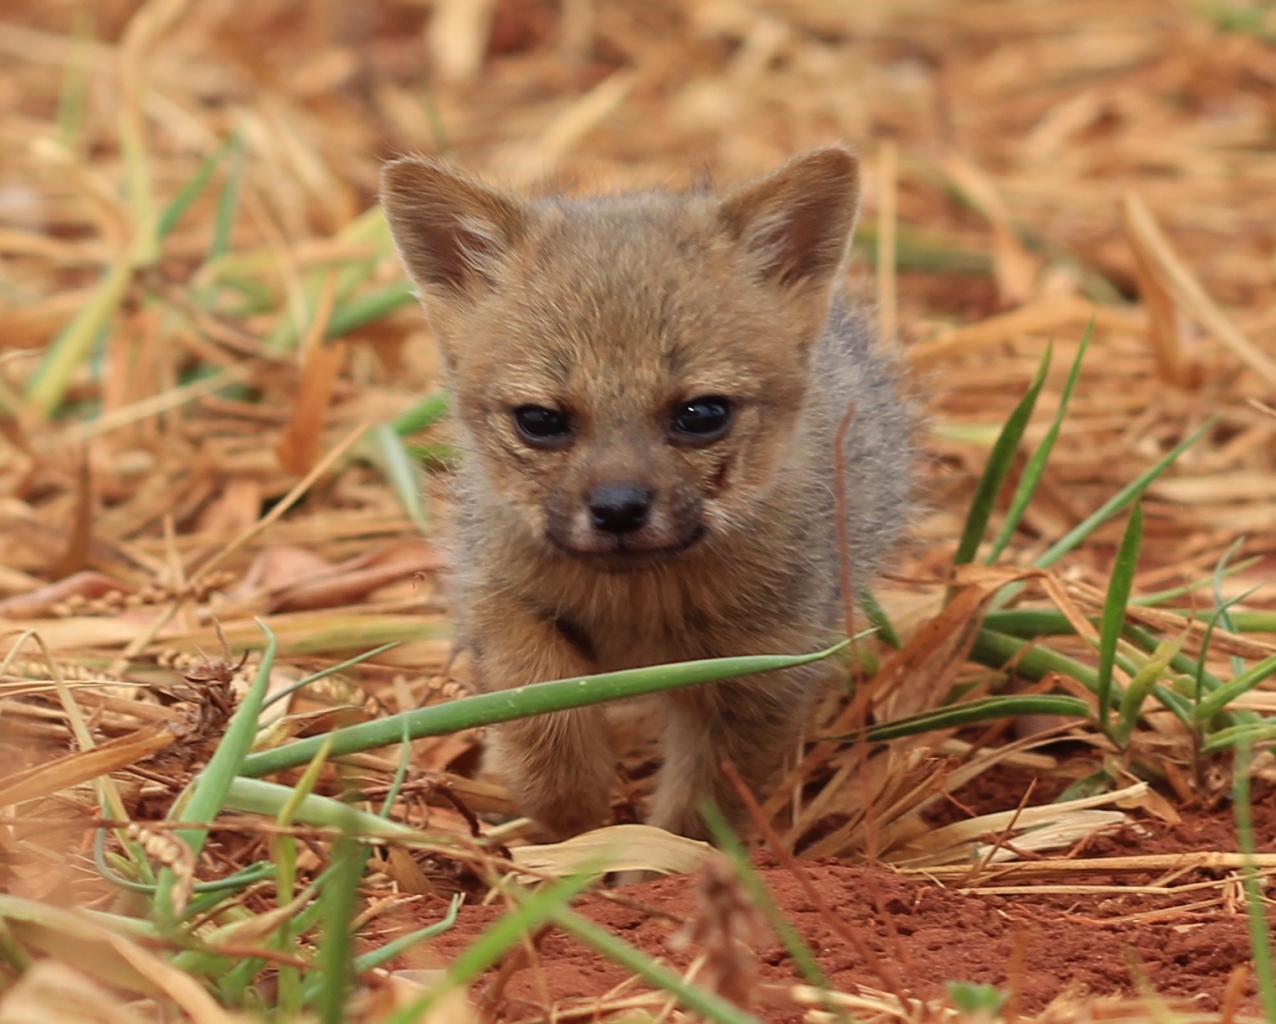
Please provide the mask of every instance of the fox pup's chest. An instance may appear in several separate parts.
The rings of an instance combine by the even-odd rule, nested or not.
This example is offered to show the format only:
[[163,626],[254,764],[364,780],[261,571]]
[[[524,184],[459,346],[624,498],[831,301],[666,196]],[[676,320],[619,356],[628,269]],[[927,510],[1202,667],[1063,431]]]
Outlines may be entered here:
[[562,593],[550,621],[560,638],[602,672],[712,656],[724,649],[731,628],[719,609],[690,599],[685,590],[629,580],[629,587],[612,579],[603,593],[581,594]]

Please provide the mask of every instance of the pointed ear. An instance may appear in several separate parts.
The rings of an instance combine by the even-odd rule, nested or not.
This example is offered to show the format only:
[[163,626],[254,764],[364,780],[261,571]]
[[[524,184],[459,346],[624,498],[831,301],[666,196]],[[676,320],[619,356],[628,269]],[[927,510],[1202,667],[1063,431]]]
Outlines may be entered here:
[[479,288],[492,286],[497,267],[523,232],[525,209],[514,199],[465,178],[433,162],[406,157],[385,165],[381,177],[381,202],[402,261],[425,298],[472,296]]
[[831,146],[796,158],[767,177],[724,199],[719,212],[727,230],[757,258],[760,276],[783,287],[827,285],[841,267],[847,253],[858,210],[860,191],[859,161],[846,149]]

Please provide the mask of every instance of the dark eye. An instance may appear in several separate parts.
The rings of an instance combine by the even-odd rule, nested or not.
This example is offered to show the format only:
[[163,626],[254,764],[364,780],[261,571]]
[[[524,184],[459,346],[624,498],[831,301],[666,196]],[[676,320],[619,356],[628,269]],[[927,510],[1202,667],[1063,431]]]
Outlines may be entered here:
[[567,415],[554,409],[533,405],[524,405],[514,409],[514,417],[517,428],[524,439],[534,444],[558,443],[571,435],[571,427]]
[[725,433],[731,422],[732,410],[729,400],[720,396],[704,396],[690,400],[675,407],[673,422],[673,429],[676,434],[695,440],[713,440]]

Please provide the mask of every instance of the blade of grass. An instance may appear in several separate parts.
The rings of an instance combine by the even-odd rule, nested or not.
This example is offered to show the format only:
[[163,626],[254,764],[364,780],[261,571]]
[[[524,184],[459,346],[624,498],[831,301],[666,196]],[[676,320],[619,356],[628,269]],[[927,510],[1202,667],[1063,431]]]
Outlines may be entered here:
[[717,1024],[763,1024],[758,1018],[712,992],[689,983],[636,948],[561,904],[549,912],[550,919],[562,929],[614,962],[639,976],[644,981],[673,995],[688,1009]]
[[74,152],[79,147],[89,92],[93,37],[92,20],[82,11],[77,13],[72,58],[68,65],[59,98],[56,120],[58,140],[68,152]]
[[360,328],[416,301],[411,285],[406,282],[396,282],[380,289],[361,295],[342,303],[335,308],[329,320],[326,332],[326,338],[335,338]]
[[422,498],[424,486],[419,465],[408,451],[401,437],[392,424],[383,423],[373,427],[362,446],[366,457],[381,471],[405,514],[421,534],[428,535],[429,530],[425,507]]
[[1052,565],[1082,542],[1097,528],[1136,499],[1148,485],[1152,482],[1184,452],[1191,447],[1216,425],[1221,417],[1214,415],[1209,418],[1146,471],[1101,506],[1034,561],[1035,567],[1046,568]]
[[1042,440],[1028,460],[1017,487],[1001,529],[991,548],[986,560],[989,565],[993,564],[1004,550],[1017,528],[1026,508],[1040,481],[1065,417],[1073,390],[1078,380],[1082,362],[1092,336],[1095,321],[1093,315],[1087,325],[1061,395],[1056,415]]
[[[295,897],[296,869],[296,840],[285,831],[291,827],[297,807],[313,790],[318,781],[331,747],[330,743],[319,750],[309,764],[277,817],[277,823],[281,831],[271,839],[273,858],[276,868],[276,905],[286,904]],[[276,1003],[279,1014],[284,1020],[299,1013],[303,1005],[303,994],[300,974],[295,966],[280,964],[278,970]],[[277,930],[274,939],[274,947],[285,952],[291,948],[295,934],[289,922],[285,921]]]
[[397,417],[393,422],[393,429],[400,436],[406,436],[426,429],[445,417],[449,411],[450,401],[447,392],[440,391],[429,395]]
[[1255,746],[1276,742],[1276,722],[1269,719],[1256,724],[1248,723],[1219,730],[1211,734],[1201,747],[1201,752],[1205,754],[1216,753],[1235,748],[1238,744],[1245,743]]
[[[1230,615],[1230,604],[1225,603],[1222,594],[1222,585],[1223,573],[1229,561],[1244,542],[1245,537],[1238,537],[1224,554],[1215,568],[1212,579],[1212,588],[1215,604],[1217,610],[1216,621],[1221,621],[1224,629],[1230,632],[1235,632],[1235,625]],[[1239,656],[1233,655],[1230,659],[1234,675],[1245,671],[1245,662]]]
[[[226,731],[204,770],[194,779],[186,797],[175,802],[170,821],[208,823],[214,820],[224,804],[226,796],[253,742],[276,654],[277,647],[274,635],[262,620],[256,619],[256,623],[266,637],[266,643],[256,677],[227,725]],[[186,829],[175,832],[198,855],[207,836],[207,829]],[[323,745],[324,738],[320,736],[321,742],[305,760],[310,760]]]
[[872,742],[882,742],[944,728],[956,728],[975,723],[1035,714],[1074,717],[1090,720],[1091,709],[1083,700],[1065,695],[1006,695],[983,698],[931,710],[893,721],[871,726],[864,731],[825,737],[821,739],[838,742],[855,742],[862,738]]
[[311,674],[269,696],[262,704],[263,710],[304,687],[321,679],[368,660],[399,645],[402,641],[390,641],[370,650]]
[[[1137,626],[1127,624],[1124,633],[1125,638],[1147,653],[1155,652],[1162,639],[1149,631]],[[1194,726],[1192,695],[1189,691],[1183,691],[1181,703],[1172,709],[1191,730]],[[1171,662],[1169,666],[1189,680],[1194,680],[1198,669],[1197,665],[1180,652]],[[1224,684],[1217,677],[1207,671],[1201,676],[1207,691],[1213,692]],[[1258,716],[1249,712],[1234,712],[1225,724],[1232,725],[1232,719],[1239,721],[1258,721]],[[1179,712],[1180,705],[1186,715],[1185,719]],[[1153,691],[1159,695],[1159,690]]]
[[76,372],[89,356],[107,329],[133,282],[134,266],[130,258],[124,257],[110,267],[97,286],[91,299],[78,311],[50,344],[39,366],[33,374],[25,391],[25,399],[29,408],[42,417],[49,418],[57,411]]
[[522,936],[550,919],[556,908],[563,906],[589,886],[593,878],[593,872],[563,879],[529,896],[514,910],[497,919],[460,953],[449,968],[447,981],[425,993],[419,998],[385,1019],[383,1024],[415,1024],[428,1019],[427,1014],[433,1005],[450,991],[465,988],[503,956]]
[[[342,729],[332,748],[334,758],[400,742],[404,719],[408,722],[410,739],[440,735],[517,718],[741,676],[802,666],[828,657],[846,648],[848,640],[822,651],[800,656],[766,655],[692,661],[535,684],[486,693],[362,723]],[[247,756],[241,765],[241,775],[263,776],[308,762],[323,741],[320,735]]]
[[192,176],[173,198],[161,214],[157,226],[157,235],[161,240],[167,237],[207,185],[225,158],[239,143],[238,133],[233,133],[227,139],[202,161]]
[[353,987],[353,937],[349,926],[355,916],[358,883],[366,865],[367,849],[356,842],[347,828],[343,827],[342,833],[332,848],[333,871],[319,899],[323,905],[323,933],[317,956],[317,966],[320,982],[315,1004],[322,1024],[342,1024],[346,1018],[345,1007],[346,999]]
[[231,151],[230,167],[218,201],[214,222],[214,232],[204,262],[205,268],[221,257],[229,250],[231,234],[238,210],[243,176],[246,165],[246,150],[237,132],[230,137],[234,142]]
[[1100,636],[1097,693],[1099,700],[1099,724],[1104,733],[1108,732],[1112,675],[1117,646],[1125,621],[1126,608],[1132,588],[1142,539],[1142,521],[1141,504],[1136,501],[1134,505],[1113,566],[1104,606]]
[[[355,834],[369,838],[418,842],[445,841],[403,824],[350,806],[334,798],[311,793],[294,802],[295,790],[291,787],[241,776],[234,779],[223,804],[226,809],[278,817],[289,803],[293,803],[292,820],[309,825],[332,828],[346,827]],[[334,734],[334,747],[341,732]]]
[[402,936],[376,949],[357,957],[354,963],[356,972],[361,973],[379,966],[401,955],[417,944],[444,933],[456,923],[458,912],[464,898],[463,893],[457,893],[453,896],[445,915],[440,921]]
[[[728,857],[740,882],[788,951],[791,958],[811,985],[823,991],[828,991],[831,987],[815,956],[800,934],[779,909],[765,884],[749,862],[748,853],[715,803],[707,802],[701,806],[700,811],[717,847]],[[837,1019],[847,1021],[847,1015],[843,1009],[832,1004],[825,1005]]]
[[[1034,645],[984,627],[977,636],[970,655],[970,660],[998,669],[1013,661],[1016,676],[1034,681],[1042,679],[1050,672],[1058,672],[1078,681],[1097,696],[1097,672],[1089,667],[1042,645]],[[1151,691],[1189,728],[1192,721],[1192,708],[1188,699],[1159,684]],[[1121,696],[1114,687],[1109,699],[1118,700]],[[1155,642],[1147,649],[1156,650]]]
[[[1138,606],[1153,607],[1180,598],[1197,590],[1210,586],[1213,581],[1209,576],[1184,585],[1142,595],[1131,600],[1131,604]],[[1248,569],[1262,560],[1262,556],[1252,556],[1226,568],[1222,575],[1226,578]]]
[[1205,688],[1206,666],[1213,633],[1222,618],[1222,614],[1228,610],[1233,604],[1238,603],[1258,590],[1262,585],[1256,585],[1224,604],[1220,605],[1208,623],[1202,640],[1196,665],[1194,699],[1198,706]]
[[1276,672],[1276,654],[1273,654],[1210,693],[1201,700],[1195,709],[1194,718],[1198,723],[1207,721],[1220,711],[1235,698],[1248,691]]
[[1045,381],[1052,360],[1053,344],[1052,340],[1048,345],[1037,371],[1027,391],[1006,420],[994,444],[972,499],[954,559],[954,566],[968,563],[973,560],[986,530],[995,502],[1010,468]]
[[894,649],[901,649],[902,642],[887,614],[870,590],[865,587],[858,591],[856,597],[857,601],[870,623],[881,639]]
[[1234,809],[1240,850],[1245,860],[1242,875],[1254,967],[1255,981],[1266,1020],[1276,1022],[1276,968],[1273,964],[1271,937],[1267,921],[1266,900],[1260,888],[1259,874],[1255,865],[1256,850],[1249,779],[1250,763],[1250,747],[1244,739],[1236,746],[1233,789]]
[[[236,892],[272,876],[275,872],[274,864],[262,861],[246,867],[224,878],[195,884],[192,892],[220,900],[228,894]],[[106,828],[95,830],[93,853],[96,868],[107,882],[125,891],[153,897],[156,893],[157,888],[155,883],[134,880],[121,876],[107,862],[107,852],[105,848]],[[199,901],[191,900],[191,916],[198,916],[199,911],[195,909]]]
[[1124,749],[1132,734],[1146,698],[1173,660],[1179,653],[1188,635],[1187,630],[1178,637],[1164,640],[1143,667],[1133,676],[1123,696],[1117,722],[1109,735],[1120,749]]

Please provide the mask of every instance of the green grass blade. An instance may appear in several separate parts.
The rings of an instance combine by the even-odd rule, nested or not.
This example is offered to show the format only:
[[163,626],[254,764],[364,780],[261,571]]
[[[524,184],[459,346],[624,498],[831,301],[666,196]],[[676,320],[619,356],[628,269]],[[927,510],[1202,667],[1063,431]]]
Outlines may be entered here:
[[393,429],[400,436],[406,436],[424,430],[438,422],[446,416],[449,410],[450,402],[448,394],[442,390],[427,396],[415,405],[398,416],[393,422]]
[[[204,770],[193,781],[188,798],[174,805],[175,814],[170,820],[205,823],[212,822],[221,810],[234,779],[253,742],[277,648],[274,635],[261,620],[257,618],[256,623],[266,636],[266,644],[256,677],[229,722],[226,731]],[[175,833],[198,855],[207,836],[206,829],[184,829]],[[319,743],[305,761],[310,760],[323,745]]]
[[890,646],[897,650],[902,648],[902,642],[889,617],[869,589],[865,587],[856,591],[856,600],[879,637]]
[[1269,719],[1256,724],[1248,724],[1238,725],[1216,731],[1201,745],[1202,754],[1216,753],[1232,749],[1242,743],[1253,745],[1265,745],[1276,742],[1276,722]]
[[1194,699],[1198,706],[1205,688],[1206,664],[1214,630],[1223,621],[1230,621],[1229,611],[1232,605],[1240,602],[1261,588],[1262,584],[1253,586],[1231,600],[1219,605],[1208,623],[1202,640],[1196,665]]
[[[221,810],[240,764],[250,748],[256,731],[276,652],[275,638],[262,621],[257,618],[256,623],[266,635],[267,643],[257,675],[229,722],[222,738],[204,770],[192,781],[188,789],[170,808],[169,821],[211,823]],[[164,868],[158,877],[155,909],[160,920],[167,922],[174,918],[171,897],[174,880],[172,868]],[[197,860],[208,834],[207,828],[178,829],[174,834],[188,845]]]
[[58,139],[69,153],[74,153],[80,144],[91,79],[93,35],[92,20],[83,16],[82,8],[76,19],[72,52],[60,93],[56,118]]
[[[1054,635],[1074,635],[1075,631],[1064,615],[1058,611],[1045,609],[1012,609],[989,613],[985,620],[985,627],[992,632],[1025,639]],[[1159,638],[1140,627],[1127,625],[1124,630],[1124,636],[1146,652],[1153,652],[1160,642]],[[1179,654],[1171,663],[1171,667],[1189,677],[1195,677],[1197,669],[1194,663]],[[1218,678],[1205,671],[1203,678],[1205,689],[1211,691],[1222,685]],[[1125,667],[1118,653],[1117,663]]]
[[1073,635],[1075,631],[1066,616],[1054,609],[1034,608],[1019,608],[989,612],[983,621],[986,627],[997,632],[1028,639],[1045,636],[1066,635]]
[[309,675],[268,697],[263,703],[263,710],[278,701],[286,698],[295,692],[321,679],[368,660],[385,651],[398,646],[402,642],[395,640],[384,644]]
[[1053,671],[1068,676],[1082,683],[1087,689],[1097,693],[1097,674],[1094,669],[1042,645],[1032,645],[1018,638],[984,627],[977,635],[969,656],[972,661],[998,670],[1015,658],[1015,675],[1035,682]]
[[972,562],[983,537],[997,497],[1012,464],[1024,432],[1033,412],[1051,363],[1053,346],[1051,341],[1027,391],[1006,420],[990,454],[970,505],[963,530],[954,559],[954,566]]
[[609,932],[566,907],[558,906],[549,916],[560,927],[588,946],[635,974],[648,984],[668,992],[675,997],[689,1010],[716,1024],[763,1024],[758,1018],[712,992],[689,983],[642,952]]
[[[275,885],[277,905],[286,905],[294,898],[296,878],[296,839],[285,831],[292,825],[297,807],[313,790],[319,779],[330,749],[330,743],[315,755],[277,816],[280,833],[272,837],[271,845],[276,871]],[[278,969],[276,1005],[281,1018],[286,1019],[299,1013],[304,1003],[300,974],[295,966],[280,964]],[[293,921],[283,921],[274,935],[274,947],[283,951],[290,950],[295,934]]]
[[1005,549],[1013,535],[1041,479],[1066,415],[1071,395],[1079,378],[1080,369],[1092,335],[1095,321],[1092,316],[1082,337],[1077,354],[1062,392],[1056,415],[1042,440],[1028,460],[1017,487],[1001,529],[990,550],[986,564],[993,564]]
[[[1191,694],[1180,694],[1157,686],[1152,692],[1191,729],[1195,727]],[[1128,625],[1124,631],[1125,638],[1147,653],[1155,653],[1162,639],[1141,627]],[[1198,666],[1181,653],[1172,658],[1170,667],[1190,680],[1195,678]],[[1206,671],[1203,675],[1204,686],[1211,692],[1222,686],[1221,680]],[[1250,714],[1250,720],[1257,720],[1257,716]],[[1240,719],[1240,712],[1235,718]]]
[[496,962],[528,932],[551,918],[555,910],[565,905],[591,884],[592,874],[583,874],[566,878],[544,888],[528,897],[514,910],[497,919],[466,947],[449,968],[447,982],[436,987],[385,1019],[382,1024],[417,1024],[428,1019],[428,1011],[449,992],[465,988]]
[[1276,672],[1276,653],[1262,660],[1249,669],[1202,698],[1196,707],[1194,717],[1197,722],[1206,722],[1224,708],[1226,704],[1248,691]]
[[[1229,561],[1244,542],[1244,537],[1238,537],[1224,554],[1216,566],[1212,578],[1212,587],[1217,614],[1216,621],[1220,621],[1224,629],[1230,632],[1235,632],[1235,625],[1230,614],[1230,603],[1226,603],[1222,595],[1222,586],[1223,574]],[[1245,672],[1245,662],[1239,656],[1231,655],[1233,674]]]
[[414,946],[447,931],[456,923],[459,909],[464,899],[463,894],[455,893],[443,918],[438,922],[402,936],[357,958],[354,963],[356,972],[361,973],[379,966],[401,955]]
[[205,261],[205,266],[220,258],[229,250],[231,234],[238,211],[242,182],[246,164],[246,151],[237,133],[231,137],[235,141],[232,147],[229,171],[218,201],[214,222],[214,232]]
[[335,308],[327,326],[326,338],[335,338],[375,321],[415,301],[415,294],[409,282],[396,282],[377,290],[361,295],[339,305]]
[[1132,735],[1144,702],[1172,661],[1180,652],[1187,635],[1186,630],[1180,637],[1163,640],[1152,656],[1133,677],[1123,696],[1116,726],[1112,729],[1111,737],[1118,747],[1124,749]]
[[1136,499],[1149,484],[1153,481],[1185,451],[1193,445],[1217,424],[1220,417],[1216,415],[1210,417],[1199,427],[1136,479],[1102,505],[1033,562],[1039,568],[1049,567],[1084,541],[1093,531]]
[[[746,675],[798,667],[826,658],[846,648],[848,640],[822,651],[800,656],[768,655],[700,660],[534,684],[477,695],[394,715],[344,728],[333,744],[332,756],[337,757],[401,742],[403,734],[403,720],[407,720],[410,739],[444,734],[546,712],[561,710]],[[249,776],[262,776],[308,762],[323,741],[319,735],[247,756],[240,773]]]
[[425,486],[419,465],[407,449],[401,437],[391,424],[383,423],[375,426],[365,439],[363,450],[384,476],[405,514],[421,534],[428,535],[429,529],[425,506],[422,496]]
[[[762,913],[809,984],[827,992],[831,987],[814,954],[801,935],[780,911],[765,884],[750,862],[747,851],[716,804],[710,802],[700,806],[701,813],[713,837],[714,843],[730,860],[737,876],[754,904]],[[845,1011],[840,1007],[828,1006],[837,1017],[846,1020]]]
[[[1195,591],[1210,586],[1213,581],[1209,576],[1183,585],[1142,595],[1131,600],[1131,604],[1138,606],[1154,607],[1182,597]],[[1221,575],[1225,578],[1243,571],[1262,561],[1262,556],[1255,555],[1227,567]],[[1173,611],[1181,611],[1178,609],[1169,609]]]
[[157,236],[161,240],[168,236],[193,203],[207,186],[217,169],[231,150],[239,145],[239,138],[237,133],[230,136],[201,162],[192,176],[161,213],[157,226]]
[[400,747],[400,759],[394,776],[385,796],[379,814],[381,818],[389,820],[392,808],[402,789],[410,765],[411,755],[411,747],[406,720],[404,720],[402,740]]
[[919,713],[905,718],[868,727],[863,733],[855,732],[822,738],[842,742],[852,742],[864,738],[871,742],[882,742],[944,728],[956,728],[975,723],[1034,714],[1053,715],[1089,719],[1091,711],[1085,701],[1067,695],[1006,695],[983,698]]
[[[363,837],[410,842],[427,842],[434,838],[414,828],[350,806],[334,798],[311,793],[298,800],[294,799],[296,792],[293,787],[240,776],[233,781],[223,805],[227,809],[277,818],[290,803],[292,821],[314,826],[347,829],[352,833]],[[334,745],[341,732],[333,733]]]
[[1276,612],[1268,611],[1253,611],[1232,613],[1232,619],[1237,631],[1243,632],[1276,633]]
[[320,981],[316,1004],[321,1024],[342,1024],[346,1019],[345,1002],[353,986],[353,937],[349,928],[356,911],[358,884],[366,864],[368,849],[359,845],[348,832],[344,830],[332,848],[333,870],[320,897],[323,907],[323,934],[317,956],[317,965]]
[[1105,601],[1100,635],[1097,692],[1099,699],[1099,726],[1105,733],[1108,729],[1112,675],[1118,641],[1124,626],[1126,610],[1131,591],[1141,545],[1142,531],[1141,503],[1135,502],[1115,560]]
[[29,407],[45,418],[52,416],[60,405],[76,372],[92,352],[99,339],[104,335],[133,282],[134,268],[129,260],[121,260],[109,269],[99,283],[92,297],[77,312],[48,347],[42,360],[27,385],[25,399]]
[[[1051,672],[1057,672],[1075,679],[1097,695],[1098,680],[1096,671],[1047,647],[1033,644],[985,627],[977,636],[969,659],[992,668],[1000,669],[1013,660],[1015,665],[1015,674],[1021,678],[1038,681]],[[1192,724],[1192,708],[1188,699],[1159,684],[1152,689],[1153,694],[1187,726]],[[1114,687],[1110,699],[1116,701],[1122,696]],[[1154,637],[1147,650],[1155,650],[1158,642]],[[1181,654],[1176,657],[1175,667],[1184,670],[1178,665]],[[1191,662],[1186,662],[1189,672]]]
[[1250,792],[1250,747],[1243,739],[1237,746],[1235,757],[1233,790],[1235,815],[1239,845],[1244,861],[1242,872],[1256,985],[1266,1021],[1276,1021],[1276,968],[1273,964],[1271,936],[1267,921],[1266,900],[1260,888],[1259,873],[1256,867],[1256,849]]

